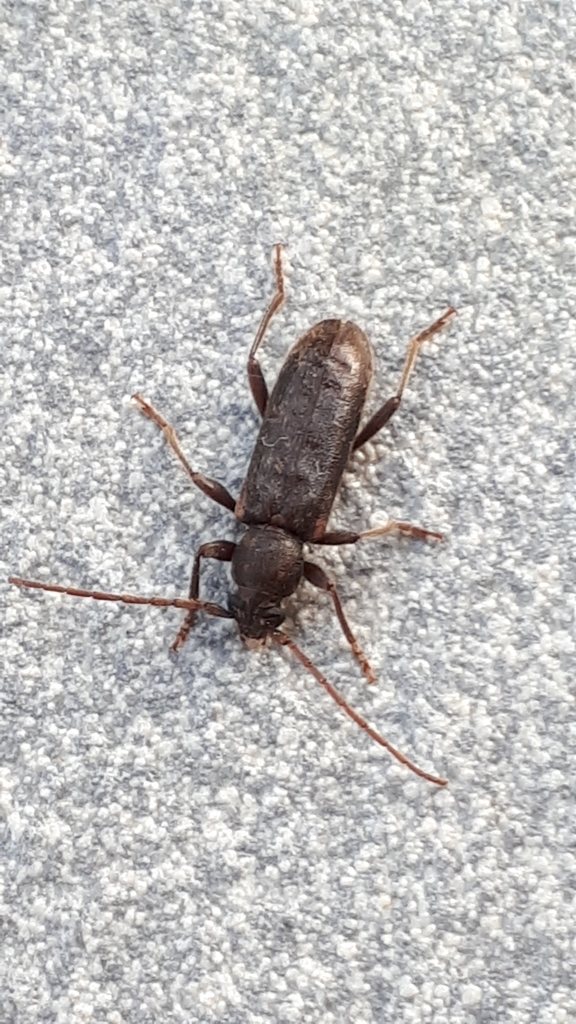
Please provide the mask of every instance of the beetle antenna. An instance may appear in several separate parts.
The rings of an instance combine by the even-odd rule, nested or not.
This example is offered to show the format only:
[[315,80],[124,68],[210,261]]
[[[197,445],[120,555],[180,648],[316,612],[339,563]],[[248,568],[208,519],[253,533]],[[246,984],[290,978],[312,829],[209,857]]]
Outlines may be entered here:
[[430,782],[442,787],[446,786],[448,781],[425,772],[413,763],[389,743],[386,739],[373,729],[369,725],[362,716],[352,708],[309,659],[298,647],[291,638],[281,631],[275,631],[270,635],[278,645],[288,647],[302,664],[315,678],[347,715],[376,742],[387,750],[402,764],[408,768],[418,776]]
[[95,591],[90,591],[27,580],[16,577],[9,577],[8,583],[19,587],[53,592],[76,597],[90,598],[101,601],[109,601],[137,605],[151,605],[157,607],[174,607],[191,611],[203,611],[212,616],[227,618],[233,618],[232,613],[216,604],[193,599],[155,597],[143,597],[127,594],[117,594]]

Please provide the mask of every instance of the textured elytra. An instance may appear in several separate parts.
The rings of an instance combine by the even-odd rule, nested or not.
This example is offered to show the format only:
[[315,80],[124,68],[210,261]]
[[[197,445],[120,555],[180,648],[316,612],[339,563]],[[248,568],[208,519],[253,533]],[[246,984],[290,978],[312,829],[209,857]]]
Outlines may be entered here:
[[236,516],[246,524],[272,523],[304,540],[318,539],[324,531],[357,431],[373,369],[372,348],[365,334],[353,323],[336,320],[326,320],[314,326],[299,340],[287,356],[267,405],[246,478],[236,509]]

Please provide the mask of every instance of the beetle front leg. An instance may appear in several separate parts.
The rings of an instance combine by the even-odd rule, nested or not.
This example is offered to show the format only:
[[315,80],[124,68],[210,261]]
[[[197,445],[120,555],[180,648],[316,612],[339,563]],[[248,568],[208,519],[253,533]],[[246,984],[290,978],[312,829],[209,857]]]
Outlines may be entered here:
[[355,439],[352,450],[358,449],[373,437],[391,418],[400,406],[403,393],[408,382],[421,347],[424,342],[444,328],[456,314],[455,308],[449,308],[437,321],[417,335],[410,341],[396,395],[383,404],[371,418]]
[[268,399],[268,389],[259,363],[255,356],[264,336],[267,328],[272,318],[285,301],[284,278],[282,264],[282,245],[275,245],[275,252],[276,292],[264,315],[249,354],[247,369],[250,387],[257,407],[261,415],[264,416]]
[[[188,596],[190,600],[199,600],[200,564],[201,558],[212,558],[229,563],[233,556],[236,545],[232,542],[221,540],[202,545],[195,556]],[[174,642],[171,649],[176,652],[186,641],[195,623],[197,616],[196,610],[191,610],[187,614]]]
[[183,452],[175,430],[154,407],[143,398],[140,394],[136,393],[132,397],[138,404],[141,411],[160,427],[168,443],[180,460],[186,471],[196,486],[200,489],[209,497],[216,502],[234,512],[236,501],[223,485],[216,481],[192,470]]
[[369,683],[376,683],[376,676],[367,658],[353,634],[345,617],[341,602],[335,585],[326,575],[320,567],[313,563],[304,561],[304,576],[312,585],[329,593],[332,598],[337,616],[343,631],[360,666]]

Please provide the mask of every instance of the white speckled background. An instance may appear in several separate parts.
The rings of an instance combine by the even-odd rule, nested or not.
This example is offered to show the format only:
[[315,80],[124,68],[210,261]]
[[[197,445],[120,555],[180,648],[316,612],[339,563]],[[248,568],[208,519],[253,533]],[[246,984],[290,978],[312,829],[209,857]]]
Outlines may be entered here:
[[[40,2],[6,7],[0,28],[6,107],[1,155],[2,513],[1,858],[0,1022],[125,1024],[319,1022],[326,1024],[564,1024],[576,1020],[574,920],[574,395],[575,391],[574,20],[571,4],[352,2],[76,2]],[[450,778],[444,792],[417,780],[365,737],[287,654],[245,652],[231,624],[204,619],[176,661],[167,654],[182,615],[19,591],[5,584],[10,572],[73,585],[175,595],[186,593],[194,549],[205,540],[239,535],[232,516],[191,487],[155,427],[130,406],[129,395],[139,389],[172,420],[193,465],[238,492],[258,426],[244,371],[248,349],[273,287],[270,253],[276,240],[287,245],[289,303],[271,330],[262,358],[270,382],[297,334],[327,315],[353,319],[370,335],[378,358],[371,408],[394,391],[409,336],[453,303],[461,315],[422,355],[398,418],[351,466],[332,523],[354,529],[399,516],[446,532],[444,546],[384,541],[314,555],[338,581],[348,614],[379,674],[378,686],[366,687],[324,596],[306,586],[291,607],[294,637],[356,707],[417,762]],[[225,598],[227,568],[207,569],[204,594]]]

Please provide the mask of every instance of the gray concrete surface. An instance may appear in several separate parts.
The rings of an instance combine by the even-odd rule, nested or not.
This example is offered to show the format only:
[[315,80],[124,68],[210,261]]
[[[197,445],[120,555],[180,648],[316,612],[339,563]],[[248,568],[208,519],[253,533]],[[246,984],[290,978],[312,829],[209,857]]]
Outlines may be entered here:
[[[6,100],[1,158],[2,506],[1,860],[0,1022],[135,1022],[553,1024],[576,1020],[574,921],[574,300],[574,11],[565,4],[322,2],[90,3],[42,2],[4,8],[2,73]],[[378,672],[378,686],[365,686],[325,598],[304,586],[286,627],[347,698],[410,757],[450,779],[446,791],[418,781],[366,738],[287,654],[245,652],[232,625],[204,619],[176,661],[168,653],[182,615],[29,593],[6,586],[7,575],[146,594],[185,594],[194,550],[205,539],[239,536],[233,517],[192,488],[158,432],[129,403],[142,390],[175,425],[192,464],[238,493],[258,425],[245,374],[246,353],[272,290],[272,245],[286,245],[289,302],[269,333],[262,359],[270,382],[297,334],[327,315],[353,319],[370,335],[378,358],[370,408],[394,390],[409,337],[453,303],[460,318],[422,354],[399,417],[349,468],[332,523],[354,529],[401,517],[445,532],[442,547],[394,540],[315,555],[338,582],[350,619]],[[223,600],[229,583],[225,566],[206,569],[205,593]]]

